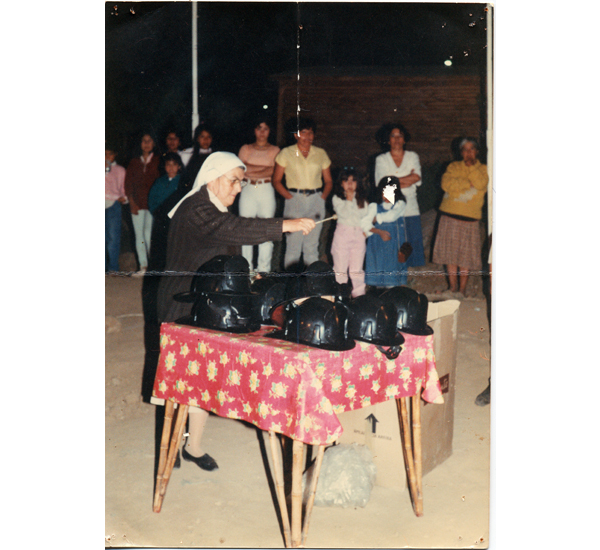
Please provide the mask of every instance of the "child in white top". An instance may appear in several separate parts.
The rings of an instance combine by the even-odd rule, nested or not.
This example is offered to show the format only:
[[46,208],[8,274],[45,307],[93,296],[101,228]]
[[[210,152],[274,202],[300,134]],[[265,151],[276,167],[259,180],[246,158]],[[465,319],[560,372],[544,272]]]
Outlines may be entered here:
[[339,174],[335,184],[332,198],[333,208],[337,216],[337,223],[331,247],[331,251],[336,280],[340,284],[348,283],[348,271],[352,284],[352,298],[366,293],[363,267],[366,250],[366,237],[361,227],[361,220],[365,215],[369,205],[366,199],[368,190],[364,180],[354,168],[345,168]]

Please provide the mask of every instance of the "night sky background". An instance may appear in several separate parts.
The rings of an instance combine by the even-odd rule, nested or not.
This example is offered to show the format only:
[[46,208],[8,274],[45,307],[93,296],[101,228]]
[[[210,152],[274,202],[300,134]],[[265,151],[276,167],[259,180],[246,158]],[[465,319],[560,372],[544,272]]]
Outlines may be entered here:
[[[199,2],[198,7],[198,86],[200,119],[210,122],[215,128],[214,148],[234,151],[250,139],[249,120],[258,112],[277,113],[277,87],[270,75],[313,67],[332,68],[365,67],[414,67],[431,66],[451,71],[466,67],[479,71],[484,77],[486,69],[486,4],[388,3],[347,3]],[[167,129],[175,126],[184,136],[184,146],[191,146],[192,133],[191,2],[118,2],[105,4],[105,96],[106,138],[118,147],[122,164],[133,154],[141,131],[155,133],[160,145]],[[452,67],[444,66],[446,60],[452,60]]]

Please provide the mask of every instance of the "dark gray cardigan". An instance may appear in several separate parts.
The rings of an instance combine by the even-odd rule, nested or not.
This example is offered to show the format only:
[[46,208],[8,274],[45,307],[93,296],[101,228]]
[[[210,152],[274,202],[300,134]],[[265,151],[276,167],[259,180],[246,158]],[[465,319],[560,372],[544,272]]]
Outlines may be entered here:
[[167,244],[167,257],[165,271],[158,290],[158,322],[171,322],[190,313],[192,304],[176,302],[173,297],[176,293],[190,291],[193,275],[200,266],[217,255],[228,254],[240,254],[240,245],[252,245],[270,241],[278,241],[282,239],[282,218],[263,219],[238,217],[229,212],[221,212],[209,199],[208,190],[205,184],[198,192],[187,199],[180,205],[170,223]]

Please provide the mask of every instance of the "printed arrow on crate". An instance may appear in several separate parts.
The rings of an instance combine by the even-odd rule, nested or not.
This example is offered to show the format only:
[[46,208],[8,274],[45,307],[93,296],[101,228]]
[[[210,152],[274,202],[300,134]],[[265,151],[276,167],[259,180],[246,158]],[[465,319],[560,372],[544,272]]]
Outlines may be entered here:
[[367,418],[366,416],[366,420],[370,421],[372,425],[372,433],[375,434],[376,432],[376,423],[379,422],[373,414],[370,414]]

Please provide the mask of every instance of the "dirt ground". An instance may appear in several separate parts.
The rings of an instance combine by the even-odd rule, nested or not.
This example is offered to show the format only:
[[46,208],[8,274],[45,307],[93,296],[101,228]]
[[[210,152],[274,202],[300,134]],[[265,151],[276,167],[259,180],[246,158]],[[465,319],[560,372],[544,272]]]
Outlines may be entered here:
[[[106,363],[105,484],[105,547],[284,547],[277,515],[277,505],[271,492],[261,450],[263,433],[239,421],[210,416],[204,436],[205,449],[220,463],[217,471],[207,473],[188,461],[173,472],[161,512],[157,514],[152,511],[155,460],[154,447],[155,406],[142,402],[140,391],[144,357],[144,324],[141,299],[142,279],[130,277],[105,277],[106,323],[105,356]],[[459,309],[454,436],[452,456],[423,477],[424,515],[417,519],[412,509],[408,491],[375,486],[365,508],[314,507],[307,543],[308,547],[437,548],[487,548],[489,541],[490,407],[479,407],[474,404],[475,397],[487,386],[490,369],[489,324],[481,277],[473,277],[469,287],[476,296],[462,301]],[[432,299],[439,299],[434,292],[445,288],[444,278],[434,274],[438,266],[429,265],[415,273],[409,282]]]

